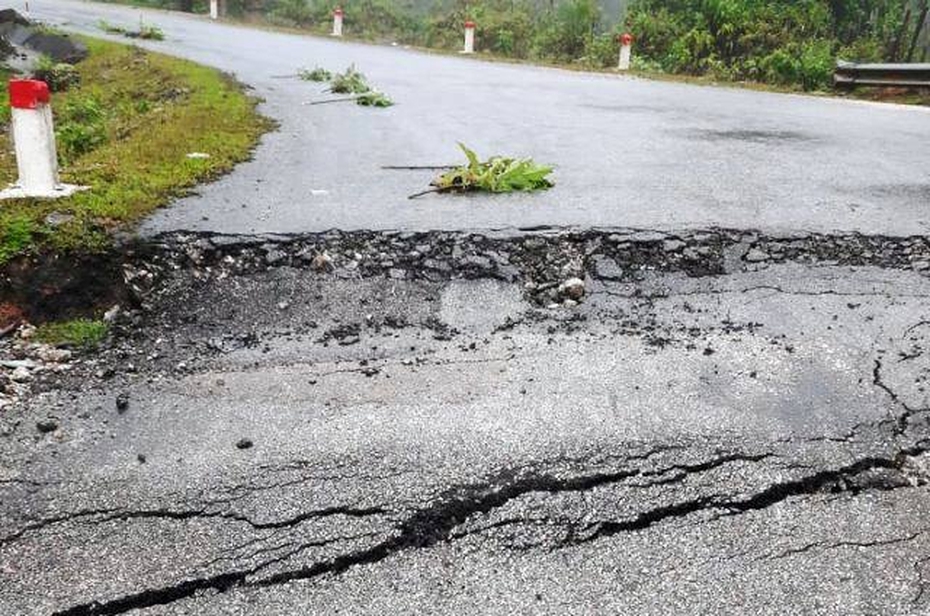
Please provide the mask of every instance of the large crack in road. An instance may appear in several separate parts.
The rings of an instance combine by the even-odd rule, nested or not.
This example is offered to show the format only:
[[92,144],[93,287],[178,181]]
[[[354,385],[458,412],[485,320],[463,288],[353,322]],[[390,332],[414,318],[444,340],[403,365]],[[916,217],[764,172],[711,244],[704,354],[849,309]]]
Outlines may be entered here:
[[[0,608],[9,614],[197,614],[331,612],[427,611],[502,613],[530,605],[550,612],[747,613],[916,613],[925,607],[928,542],[928,355],[929,245],[921,238],[842,236],[767,237],[757,233],[715,230],[673,234],[644,230],[538,231],[527,234],[332,233],[295,237],[169,236],[127,248],[123,267],[133,304],[124,306],[108,346],[65,371],[38,373],[31,395],[0,415],[0,579]],[[582,280],[584,295],[568,295],[564,281]],[[48,417],[58,425],[53,432],[35,430]]]

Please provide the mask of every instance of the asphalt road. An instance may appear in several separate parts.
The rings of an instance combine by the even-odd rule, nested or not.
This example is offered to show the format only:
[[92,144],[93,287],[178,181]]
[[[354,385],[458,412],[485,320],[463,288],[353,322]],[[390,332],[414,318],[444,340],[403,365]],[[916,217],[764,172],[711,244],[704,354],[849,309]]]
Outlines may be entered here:
[[[715,226],[759,228],[769,231],[848,231],[900,235],[924,232],[928,228],[930,125],[928,110],[724,88],[711,88],[503,64],[215,24],[202,18],[67,0],[33,0],[30,4],[34,16],[99,36],[98,20],[134,27],[141,18],[164,29],[168,40],[146,46],[230,71],[268,100],[262,111],[281,122],[281,130],[266,137],[253,162],[151,219],[143,228],[146,233],[195,229],[228,232],[301,232],[331,229],[483,229],[546,226],[678,228]],[[427,187],[431,173],[381,170],[382,165],[448,165],[462,158],[455,144],[461,140],[483,154],[524,155],[557,167],[558,187],[544,195],[461,198],[434,196],[411,202],[405,197]],[[306,106],[307,102],[324,98],[321,86],[277,77],[318,65],[336,71],[354,64],[399,104],[382,111],[343,105]]]
[[[63,363],[22,337],[0,337],[0,615],[259,615],[330,614],[918,615],[930,613],[930,241],[924,236],[926,111],[517,67],[235,28],[168,14],[150,13],[171,39],[150,46],[230,69],[268,96],[264,109],[283,122],[247,165],[147,221],[142,242],[68,276],[98,288],[101,271],[125,274],[125,297],[104,348]],[[559,164],[558,188],[530,197],[405,199],[429,177],[378,171],[382,164],[447,162],[460,138],[484,150],[518,150]],[[353,61],[402,104],[388,111],[294,104],[319,96],[314,86],[274,76],[317,64],[338,68]],[[32,0],[33,12],[89,29],[98,19],[137,24],[134,9]],[[573,276],[584,281],[578,304],[558,287]],[[511,232],[533,224],[584,229]],[[382,229],[376,232],[310,232],[336,227]],[[253,235],[256,230],[288,232],[288,237]]]
[[[0,613],[82,616],[105,614],[592,614],[924,614],[929,607],[930,525],[928,396],[930,281],[906,263],[930,254],[923,239],[900,242],[698,234],[682,238],[641,233],[484,239],[454,234],[318,236],[282,241],[221,238],[173,241],[126,264],[131,283],[144,290],[143,309],[125,315],[118,335],[104,351],[72,364],[70,370],[38,372],[31,396],[0,413]],[[571,271],[587,277],[585,301],[576,307],[547,307],[545,282]],[[316,272],[306,257],[328,253],[336,269]]]

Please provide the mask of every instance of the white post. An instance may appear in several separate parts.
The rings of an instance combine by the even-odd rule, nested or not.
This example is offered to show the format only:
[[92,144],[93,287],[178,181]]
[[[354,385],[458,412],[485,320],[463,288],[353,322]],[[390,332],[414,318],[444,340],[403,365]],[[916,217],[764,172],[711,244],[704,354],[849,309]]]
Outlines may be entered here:
[[29,4],[28,0],[24,2],[24,15],[27,19],[31,19],[30,12]]
[[213,20],[217,20],[219,17],[219,0],[210,0],[210,18]]
[[462,53],[467,54],[474,54],[475,33],[476,25],[473,21],[465,21],[464,48]]
[[625,71],[630,70],[631,58],[631,54],[633,39],[632,35],[625,33],[619,37],[620,45],[618,68],[618,70]]
[[343,25],[344,13],[341,8],[336,8],[333,13],[333,27],[332,36],[337,37],[343,37]]
[[38,80],[11,80],[9,86],[12,132],[19,176],[18,183],[0,193],[0,198],[42,197],[49,198],[69,195],[81,188],[61,184],[59,179],[55,139],[49,89],[46,83]]

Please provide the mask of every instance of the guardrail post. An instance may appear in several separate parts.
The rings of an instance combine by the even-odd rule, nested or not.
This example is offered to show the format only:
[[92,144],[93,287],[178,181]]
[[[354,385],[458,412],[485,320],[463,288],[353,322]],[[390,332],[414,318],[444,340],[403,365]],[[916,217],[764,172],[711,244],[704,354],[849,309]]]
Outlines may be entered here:
[[464,48],[462,53],[467,54],[473,54],[474,52],[476,23],[472,21],[466,21],[464,25],[465,30],[464,33]]
[[632,46],[634,40],[632,35],[628,33],[624,33],[617,38],[620,43],[618,66],[618,70],[625,71],[630,70]]
[[44,81],[17,79],[9,82],[12,134],[18,170],[18,182],[0,193],[0,198],[16,198],[29,197],[52,198],[70,195],[82,188],[63,184],[59,181],[57,157],[49,88]]
[[336,8],[333,13],[333,25],[332,36],[337,37],[343,37],[343,29],[344,11],[340,8]]

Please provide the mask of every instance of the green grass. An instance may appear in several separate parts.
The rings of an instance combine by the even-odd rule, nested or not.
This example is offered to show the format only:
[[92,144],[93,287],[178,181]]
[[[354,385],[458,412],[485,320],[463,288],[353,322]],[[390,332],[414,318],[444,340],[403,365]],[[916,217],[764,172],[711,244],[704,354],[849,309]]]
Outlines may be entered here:
[[[236,163],[246,160],[261,135],[271,128],[271,122],[256,113],[256,100],[246,95],[231,78],[213,69],[133,47],[82,37],[91,52],[90,57],[79,65],[80,85],[52,96],[64,182],[91,186],[88,191],[54,201],[27,199],[6,201],[0,204],[0,266],[17,256],[43,250],[72,251],[95,251],[107,248],[111,231],[133,223],[196,185],[229,171]],[[16,162],[9,148],[0,148],[0,186],[16,180]],[[69,222],[55,226],[46,224],[46,217],[53,212],[71,215]],[[7,101],[0,102],[0,120],[10,117]],[[207,152],[210,158],[187,158],[190,152]]]
[[37,341],[56,346],[67,346],[84,349],[93,349],[103,342],[108,332],[108,327],[106,323],[98,320],[78,319],[70,321],[42,324],[36,330],[35,337]]

